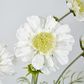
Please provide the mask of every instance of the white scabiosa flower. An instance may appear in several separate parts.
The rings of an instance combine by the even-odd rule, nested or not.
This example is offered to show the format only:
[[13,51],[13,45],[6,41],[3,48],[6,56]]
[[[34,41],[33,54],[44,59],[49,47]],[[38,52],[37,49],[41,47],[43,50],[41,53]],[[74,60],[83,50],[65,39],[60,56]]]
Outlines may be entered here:
[[71,10],[75,13],[77,19],[81,21],[84,21],[84,0],[67,0],[67,5],[70,9]]
[[12,62],[12,56],[7,50],[5,45],[1,44],[0,45],[0,75],[10,75],[14,73],[14,70],[12,66],[13,65]]
[[73,37],[70,33],[70,29],[68,25],[67,24],[63,25],[59,24],[61,23],[56,22],[54,18],[52,16],[44,17],[35,16],[31,16],[27,18],[27,22],[23,25],[17,30],[17,34],[16,35],[18,39],[18,41],[16,45],[15,52],[16,56],[20,58],[21,60],[30,64],[32,64],[35,69],[40,70],[45,73],[49,73],[51,71],[55,70],[57,67],[56,60],[53,59],[57,59],[59,63],[63,65],[67,64],[69,59],[68,60],[68,55],[71,50],[72,50],[72,46],[74,42],[74,38]]

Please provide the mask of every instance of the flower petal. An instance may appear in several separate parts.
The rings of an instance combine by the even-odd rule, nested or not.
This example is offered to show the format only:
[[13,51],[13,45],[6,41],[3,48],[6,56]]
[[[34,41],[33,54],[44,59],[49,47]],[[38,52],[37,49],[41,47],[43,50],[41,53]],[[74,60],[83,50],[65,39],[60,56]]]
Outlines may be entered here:
[[54,67],[54,64],[52,58],[49,56],[45,56],[46,60],[46,64],[51,67]]
[[68,34],[62,34],[57,37],[57,42],[56,49],[60,49],[67,50],[71,51],[72,49],[72,47],[75,41],[72,35]]
[[65,33],[69,33],[71,31],[68,25],[66,24],[64,25],[63,25],[58,28],[57,29],[55,33],[56,33],[56,35]]
[[34,52],[32,48],[28,47],[20,47],[22,48],[17,48],[15,49],[15,53],[16,57],[20,58],[23,62],[25,62],[29,63],[32,59],[33,55],[34,57]]
[[44,19],[40,17],[36,16],[30,16],[32,17],[28,17],[27,20],[30,26],[33,30],[34,32],[38,29],[43,27],[44,23]]
[[49,69],[45,66],[41,71],[45,74],[50,74],[50,73]]
[[15,72],[12,66],[8,65],[4,65],[0,67],[0,71],[1,73],[0,74],[5,75],[3,74],[11,75],[15,73]]
[[38,70],[43,68],[44,64],[44,56],[43,55],[39,55],[39,54],[35,56],[32,61],[32,64],[34,67],[35,68]]
[[69,60],[68,57],[69,52],[64,50],[58,50],[55,52],[56,56],[56,57],[60,64],[64,65],[68,63]]
[[17,53],[15,53],[17,57],[23,56],[26,55],[27,55],[33,50],[29,47],[23,47],[21,48],[16,48],[15,51]]
[[28,40],[28,35],[24,32],[27,32],[23,29],[25,28],[19,28],[17,31],[16,36],[18,39],[19,40]]
[[61,34],[57,36],[57,41],[70,40],[72,40],[70,41],[74,40],[73,36],[69,34]]
[[29,46],[30,42],[31,41],[20,41],[15,44],[16,47],[20,47],[21,48],[22,47]]
[[55,31],[53,30],[55,29],[57,24],[59,23],[57,22],[56,22],[54,18],[52,17],[54,16],[48,16],[46,19],[45,29],[47,32],[47,30],[51,32],[51,31]]
[[24,26],[24,30],[26,34],[28,37],[32,36],[33,33],[34,35],[34,33],[29,24],[26,22],[25,24],[24,22],[23,28]]

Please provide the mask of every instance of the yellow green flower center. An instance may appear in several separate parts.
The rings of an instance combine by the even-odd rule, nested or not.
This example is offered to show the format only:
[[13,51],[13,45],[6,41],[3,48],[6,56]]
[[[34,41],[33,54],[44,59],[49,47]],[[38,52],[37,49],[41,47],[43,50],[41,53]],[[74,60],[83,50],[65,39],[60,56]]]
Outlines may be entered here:
[[80,8],[79,10],[80,12],[84,12],[84,1],[80,0],[76,0]]
[[46,53],[51,50],[54,46],[54,37],[52,33],[46,32],[42,32],[40,33],[39,33],[34,37],[32,41],[33,43],[33,45],[39,52]]

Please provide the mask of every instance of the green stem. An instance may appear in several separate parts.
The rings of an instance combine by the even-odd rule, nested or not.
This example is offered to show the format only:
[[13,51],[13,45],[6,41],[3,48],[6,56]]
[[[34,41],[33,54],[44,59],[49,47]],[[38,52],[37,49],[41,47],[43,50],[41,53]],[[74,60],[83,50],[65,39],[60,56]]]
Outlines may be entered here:
[[71,9],[69,12],[64,15],[60,18],[58,20],[58,18],[54,16],[55,20],[59,22],[69,15],[70,14],[72,13]]
[[57,80],[55,84],[58,84],[59,81],[64,74],[70,67],[71,66],[82,56],[84,55],[84,52],[82,53],[75,58],[64,70],[61,74]]
[[38,80],[38,75],[40,74],[32,74],[32,77],[31,84],[37,84]]

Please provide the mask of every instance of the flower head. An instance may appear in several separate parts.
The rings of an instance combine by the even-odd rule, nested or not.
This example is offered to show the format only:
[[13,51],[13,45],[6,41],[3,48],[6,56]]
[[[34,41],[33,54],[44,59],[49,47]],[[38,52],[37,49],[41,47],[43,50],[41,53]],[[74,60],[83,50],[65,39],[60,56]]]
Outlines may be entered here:
[[75,15],[80,21],[84,21],[84,0],[67,0],[67,5],[70,9],[71,10],[73,11]]
[[32,64],[35,69],[40,70],[44,73],[49,73],[50,71],[54,71],[57,67],[56,61],[57,62],[55,59],[57,59],[59,63],[63,65],[66,64],[67,64],[68,60],[68,56],[67,56],[72,49],[73,43],[74,43],[74,39],[72,35],[70,35],[70,29],[68,25],[67,24],[63,25],[59,24],[61,23],[56,22],[54,18],[52,16],[44,17],[35,16],[31,16],[27,18],[27,22],[23,25],[17,30],[17,34],[16,35],[18,39],[18,41],[16,45],[15,52],[16,56],[20,58],[21,60],[30,64]]
[[14,73],[13,67],[11,66],[13,66],[12,61],[12,56],[7,50],[5,45],[1,44],[0,45],[0,75],[9,75]]

